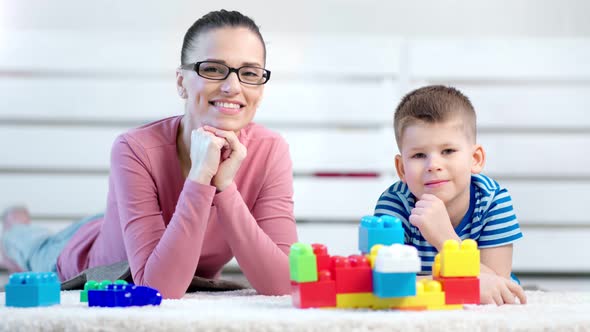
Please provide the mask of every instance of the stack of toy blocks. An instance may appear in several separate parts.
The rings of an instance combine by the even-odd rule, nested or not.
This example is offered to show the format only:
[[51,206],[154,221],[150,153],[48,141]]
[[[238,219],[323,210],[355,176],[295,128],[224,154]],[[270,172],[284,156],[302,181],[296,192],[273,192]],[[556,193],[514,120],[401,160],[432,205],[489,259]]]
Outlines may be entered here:
[[325,246],[314,244],[313,247],[307,244],[300,243],[296,243],[292,245],[289,257],[290,267],[290,275],[292,287],[292,297],[294,305],[299,308],[320,307],[332,307],[336,306],[336,283],[329,270],[330,260]]
[[104,280],[99,283],[95,281],[91,280],[85,284],[84,289],[80,295],[80,302],[88,302],[88,307],[126,307],[135,306],[160,305],[162,298],[161,294],[155,289],[149,287],[132,285],[123,280],[116,280],[114,283],[109,280]]
[[57,277],[56,273],[50,272],[45,273],[27,272],[15,273],[10,276],[8,284],[5,287],[6,297],[6,306],[13,307],[30,307],[47,306],[60,304],[60,283]]
[[440,253],[436,255],[433,267],[433,278],[441,283],[442,289],[446,295],[446,303],[451,304],[480,304],[480,286],[479,282],[480,266],[480,253],[474,240],[468,239],[459,243],[453,240],[447,240],[443,245],[443,249]]
[[[417,274],[420,270],[421,264],[417,250],[411,246],[403,245],[404,233],[400,219],[388,216],[378,217],[369,216],[362,218],[359,228],[359,249],[363,255],[339,256],[329,256],[326,246],[319,244],[308,245],[301,243],[292,244],[290,256],[290,265],[293,305],[299,308],[324,307],[388,309],[409,310],[461,309],[463,303],[474,303],[472,287],[476,286],[479,301],[479,279],[472,277],[475,264],[479,273],[479,252],[475,255],[471,243],[464,244],[466,251],[455,250],[452,244],[446,245],[438,260],[438,269],[444,269],[444,276],[437,275],[434,280],[423,279],[417,282]],[[441,283],[445,284],[450,291],[451,296],[447,297]],[[457,287],[471,287],[466,293]],[[478,284],[473,283],[474,278]]]

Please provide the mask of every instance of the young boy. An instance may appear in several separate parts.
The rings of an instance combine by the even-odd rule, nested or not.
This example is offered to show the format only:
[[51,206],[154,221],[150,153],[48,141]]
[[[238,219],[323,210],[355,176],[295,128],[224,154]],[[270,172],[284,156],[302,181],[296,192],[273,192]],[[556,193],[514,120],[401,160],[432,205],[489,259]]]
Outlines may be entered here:
[[517,296],[520,303],[526,303],[526,298],[521,287],[511,280],[513,242],[523,236],[513,210],[511,198],[506,189],[487,176],[480,174],[485,164],[485,152],[482,146],[476,143],[476,115],[470,100],[455,88],[437,85],[424,87],[411,92],[402,99],[395,112],[394,121],[395,138],[400,152],[395,158],[395,165],[400,181],[393,184],[382,194],[375,208],[375,216],[390,215],[401,218],[405,232],[405,243],[417,248],[422,261],[422,272],[431,272],[434,257],[441,248],[445,240],[452,239],[458,240],[471,238],[477,241],[481,256],[481,270],[480,281],[481,303],[514,304]]

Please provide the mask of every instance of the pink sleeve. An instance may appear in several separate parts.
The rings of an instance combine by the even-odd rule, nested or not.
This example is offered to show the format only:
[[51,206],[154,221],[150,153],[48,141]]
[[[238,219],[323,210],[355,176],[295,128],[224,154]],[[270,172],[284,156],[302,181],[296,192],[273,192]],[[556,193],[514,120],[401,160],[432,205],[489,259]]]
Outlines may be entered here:
[[190,181],[186,181],[177,203],[176,209],[167,227],[163,219],[158,199],[157,189],[151,175],[149,160],[142,147],[130,138],[126,140],[123,138],[116,141],[112,151],[111,168],[126,252],[134,282],[139,285],[146,285],[158,289],[165,298],[181,298],[185,293],[194,275],[199,259],[212,202],[215,192],[215,188]]
[[271,149],[270,161],[267,171],[260,194],[257,199],[251,214],[234,183],[222,192],[216,195],[213,201],[217,208],[218,220],[225,232],[226,239],[243,272],[251,284],[262,295],[281,295],[290,293],[289,263],[288,256],[291,244],[297,241],[297,236],[293,211],[293,187],[292,166],[287,143],[279,139]]

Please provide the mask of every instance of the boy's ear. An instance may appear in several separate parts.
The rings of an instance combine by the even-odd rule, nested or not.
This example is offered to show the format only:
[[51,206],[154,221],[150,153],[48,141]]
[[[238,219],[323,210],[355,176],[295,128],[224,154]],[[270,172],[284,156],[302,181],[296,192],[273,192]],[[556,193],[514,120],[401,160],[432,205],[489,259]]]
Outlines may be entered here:
[[402,182],[406,183],[405,178],[405,171],[404,166],[402,160],[402,158],[400,154],[399,154],[395,156],[395,165],[398,176]]
[[473,163],[472,162],[471,172],[472,174],[476,174],[480,173],[483,169],[485,165],[485,161],[486,157],[485,151],[481,145],[477,144],[474,147],[474,149],[472,157]]

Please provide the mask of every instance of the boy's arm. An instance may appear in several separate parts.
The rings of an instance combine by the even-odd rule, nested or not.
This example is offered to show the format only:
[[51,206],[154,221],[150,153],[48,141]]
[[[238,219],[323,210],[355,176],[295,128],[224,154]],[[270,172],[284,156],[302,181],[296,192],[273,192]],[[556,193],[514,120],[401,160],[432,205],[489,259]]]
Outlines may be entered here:
[[480,249],[481,269],[482,272],[491,273],[507,278],[509,278],[512,270],[512,264],[513,244],[508,244],[502,246],[490,248],[486,248]]
[[480,281],[480,300],[482,304],[495,303],[498,305],[505,304],[515,304],[515,297],[519,299],[519,303],[525,304],[527,300],[522,287],[512,281],[510,277],[512,266],[512,260],[513,244],[509,244],[491,248],[484,248],[480,249],[481,268]]

